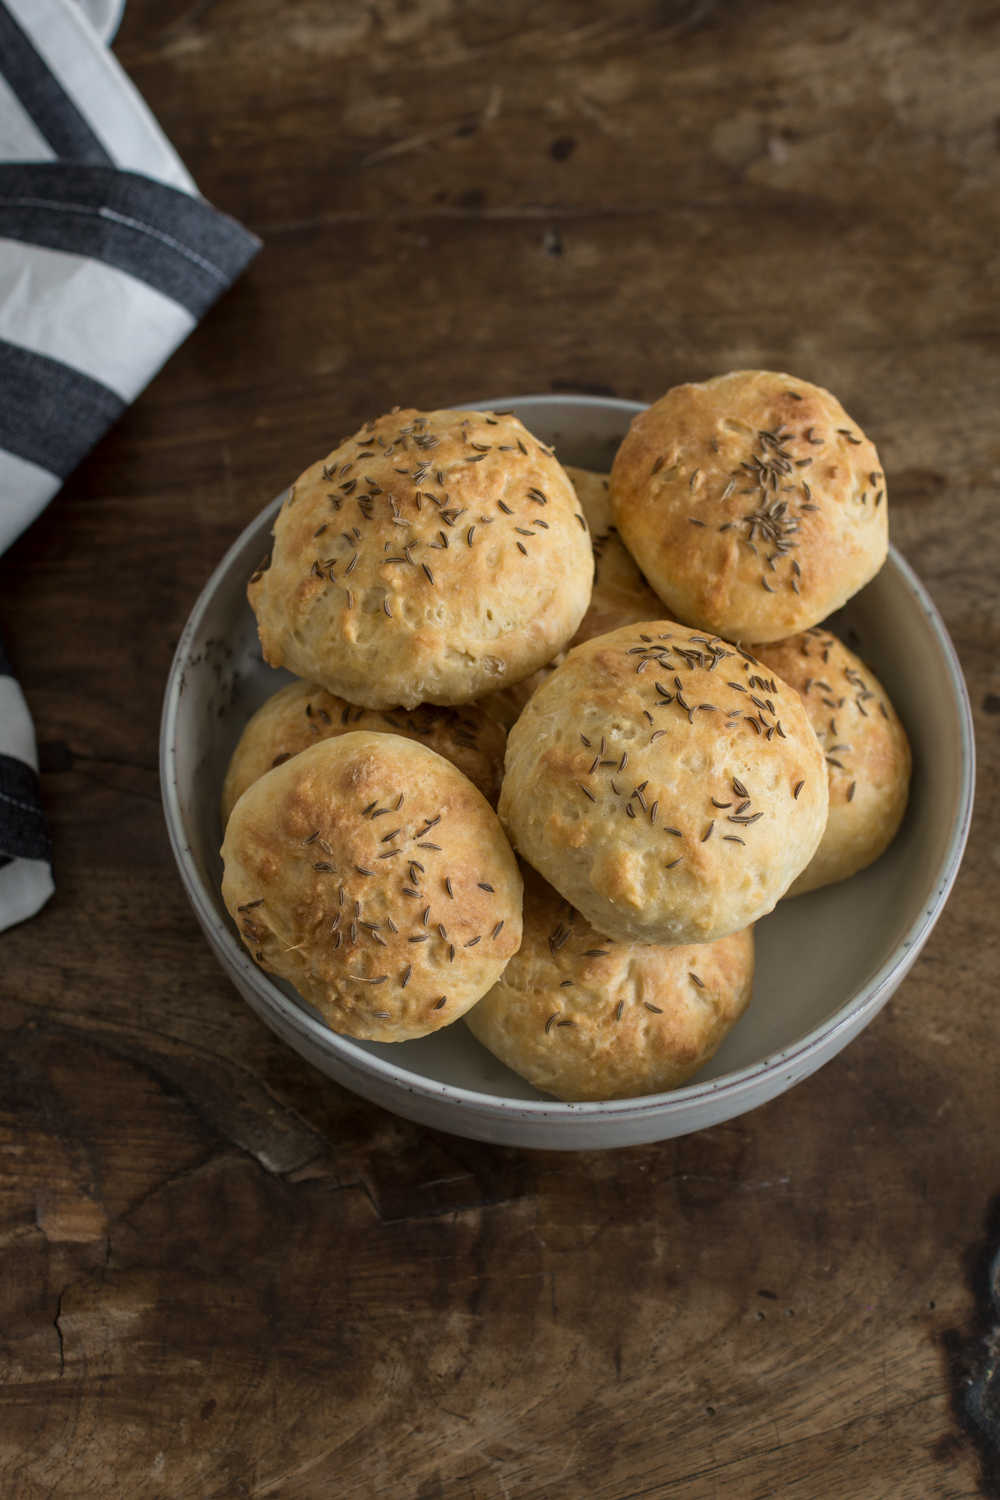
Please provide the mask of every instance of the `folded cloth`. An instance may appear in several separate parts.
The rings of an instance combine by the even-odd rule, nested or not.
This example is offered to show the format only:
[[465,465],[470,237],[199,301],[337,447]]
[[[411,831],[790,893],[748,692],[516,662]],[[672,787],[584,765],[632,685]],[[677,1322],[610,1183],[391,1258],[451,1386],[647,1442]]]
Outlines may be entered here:
[[39,795],[37,751],[31,718],[22,691],[14,678],[0,640],[0,852],[0,922],[5,927],[34,914],[53,892],[50,841]]
[[[69,474],[255,255],[261,243],[240,225],[206,203],[130,81],[103,43],[120,18],[121,0],[0,0],[0,554],[32,522]],[[35,912],[52,891],[48,840],[38,798],[34,735],[23,697],[0,653],[0,929]]]

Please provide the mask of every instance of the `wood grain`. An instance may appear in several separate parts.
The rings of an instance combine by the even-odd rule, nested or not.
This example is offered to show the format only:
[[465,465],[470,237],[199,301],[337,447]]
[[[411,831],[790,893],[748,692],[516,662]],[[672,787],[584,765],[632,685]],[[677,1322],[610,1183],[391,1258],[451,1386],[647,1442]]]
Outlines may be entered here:
[[[0,565],[0,623],[37,719],[59,892],[41,915],[0,939],[2,1350],[0,1493],[7,1497],[399,1497],[406,1500],[708,1500],[714,1496],[942,1500],[1000,1492],[996,1452],[962,1413],[994,1320],[985,1277],[1000,1179],[996,1150],[1000,473],[995,262],[1000,214],[999,13],[980,3],[698,0],[372,0],[131,0],[115,50],[212,201],[264,236],[264,252]],[[878,443],[889,475],[893,537],[930,586],[956,641],[976,708],[980,777],[976,825],[956,890],[919,964],[875,1024],[813,1079],[741,1120],[686,1139],[612,1154],[516,1152],[439,1136],[384,1114],[327,1082],[265,1032],[216,967],[187,906],[162,827],[156,769],[158,716],[169,656],[198,590],[238,530],[307,463],[377,410],[531,391],[594,391],[652,400],[675,381],[748,365],[784,368],[829,385]]]

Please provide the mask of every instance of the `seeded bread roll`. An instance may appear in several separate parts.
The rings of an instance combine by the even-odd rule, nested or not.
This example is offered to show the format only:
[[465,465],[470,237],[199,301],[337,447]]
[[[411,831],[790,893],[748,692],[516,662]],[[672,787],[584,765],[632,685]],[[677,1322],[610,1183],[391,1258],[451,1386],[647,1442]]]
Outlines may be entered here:
[[895,837],[907,805],[912,759],[906,734],[886,692],[869,668],[834,635],[824,629],[813,629],[784,641],[751,648],[768,671],[774,672],[799,693],[825,755],[829,787],[829,815],[823,837],[814,857],[785,893],[790,897],[844,879],[873,863]]
[[738,371],[703,383],[678,386],[634,419],[613,464],[610,503],[623,540],[670,611],[690,625],[734,640],[775,641],[816,624],[844,603],[878,572],[888,552],[886,484],[876,449],[828,391],[791,376],[761,371]]
[[[590,605],[569,645],[573,646],[627,624],[657,617],[661,612],[661,603],[648,585],[633,558],[621,542],[612,519],[608,495],[609,477],[567,465],[566,472],[572,482],[590,531],[594,556],[593,584]],[[566,656],[563,651],[548,665],[522,682],[490,696],[481,704],[509,729],[519,716],[531,695]]]
[[523,942],[495,985],[465,1017],[467,1027],[495,1056],[531,1083],[565,1101],[614,1099],[654,1094],[680,1086],[709,1061],[750,1002],[754,968],[754,943],[750,928],[707,945],[670,947],[619,943],[598,933],[531,868],[524,865],[525,911]]
[[379,418],[303,474],[289,492],[275,523],[272,559],[254,574],[248,587],[265,659],[368,709],[463,704],[530,675],[562,649],[579,624],[590,600],[592,556],[586,525],[571,484],[554,455],[511,416],[443,411],[422,414],[411,410]]
[[490,988],[521,941],[522,880],[495,813],[471,783],[450,763],[425,746],[398,736],[359,731],[315,744],[255,782],[235,805],[225,833],[223,897],[247,948],[260,966],[290,982],[320,1013],[334,1031],[360,1039],[390,1042],[422,1036],[454,1021]]
[[474,704],[457,710],[423,704],[415,710],[370,711],[348,703],[316,684],[295,681],[272,696],[247,723],[230,763],[222,795],[222,815],[224,827],[237,800],[256,779],[316,742],[360,730],[397,735],[423,743],[456,766],[495,808],[501,785],[506,734],[500,723]]
[[566,471],[572,481],[590,530],[594,559],[593,587],[590,605],[577,631],[570,642],[570,647],[630,624],[657,618],[662,612],[661,602],[648,584],[635,560],[620,539],[611,511],[608,476],[577,468],[567,467]]
[[510,734],[498,812],[515,848],[599,930],[623,942],[666,944],[707,943],[745,928],[771,910],[816,851],[826,822],[828,797],[825,759],[797,694],[746,654],[670,621],[627,627],[576,647],[529,702]]

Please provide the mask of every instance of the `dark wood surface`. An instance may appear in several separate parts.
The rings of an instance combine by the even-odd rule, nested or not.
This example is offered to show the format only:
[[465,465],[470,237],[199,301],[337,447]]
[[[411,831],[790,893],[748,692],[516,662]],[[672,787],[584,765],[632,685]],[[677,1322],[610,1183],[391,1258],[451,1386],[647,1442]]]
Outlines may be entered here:
[[[0,1493],[7,1497],[395,1497],[460,1500],[966,1497],[1000,1492],[989,1420],[976,1429],[966,1410],[989,1353],[988,1259],[999,1183],[997,980],[1000,481],[997,254],[1000,213],[1000,11],[980,1],[514,0],[131,0],[115,50],[211,200],[263,235],[265,250],[0,566],[0,621],[37,722],[59,893],[39,916],[0,937],[2,1346]],[[527,391],[594,391],[652,400],[674,382],[749,364],[788,370],[830,386],[879,444],[889,477],[892,534],[942,607],[969,679],[980,744],[979,802],[968,854],[950,904],[913,973],[869,1030],[816,1076],[763,1109],[687,1139],[614,1153],[552,1154],[485,1147],[416,1128],[358,1100],[314,1072],[264,1030],[223,977],[200,935],[170,856],[158,799],[157,732],[165,672],[195,594],[236,532],[299,471],[359,421],[398,402],[425,406]]]

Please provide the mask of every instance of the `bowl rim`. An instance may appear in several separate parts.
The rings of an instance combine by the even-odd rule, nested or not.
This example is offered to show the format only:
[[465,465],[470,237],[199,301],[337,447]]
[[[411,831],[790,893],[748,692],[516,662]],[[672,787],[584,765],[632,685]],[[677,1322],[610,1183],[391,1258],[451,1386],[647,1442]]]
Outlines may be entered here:
[[[319,1050],[337,1053],[345,1066],[418,1096],[448,1101],[480,1116],[516,1115],[527,1119],[559,1121],[574,1116],[594,1120],[677,1114],[697,1102],[754,1091],[814,1052],[829,1056],[831,1044],[843,1033],[859,1031],[908,972],[938,919],[957,877],[970,829],[974,798],[975,750],[971,706],[957,653],[937,608],[914,570],[890,543],[888,557],[924,613],[941,654],[957,710],[960,764],[953,826],[925,904],[876,972],[829,1016],[786,1047],[720,1077],[658,1094],[623,1099],[577,1102],[519,1099],[489,1094],[434,1080],[357,1046],[354,1039],[336,1033],[303,1002],[293,1002],[247,956],[228,924],[223,920],[197,870],[185,834],[176,774],[176,732],[188,650],[216,593],[252,536],[278,511],[287,490],[262,509],[238,535],[201,589],[176,647],[167,680],[161,722],[160,745],[161,794],[170,843],[187,895],[211,944],[257,996],[266,1010],[277,1010],[290,1028],[309,1033]],[[610,409],[635,416],[646,404],[613,397],[548,393],[456,405],[453,410],[501,410],[531,405]]]

